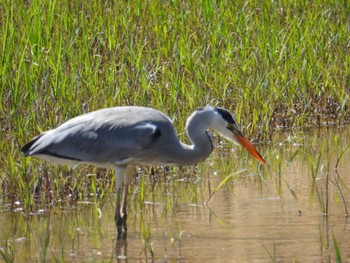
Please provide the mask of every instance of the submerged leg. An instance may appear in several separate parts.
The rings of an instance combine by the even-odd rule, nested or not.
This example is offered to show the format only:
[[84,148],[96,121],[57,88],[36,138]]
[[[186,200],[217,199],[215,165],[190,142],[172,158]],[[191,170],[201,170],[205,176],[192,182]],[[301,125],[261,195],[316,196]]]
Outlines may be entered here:
[[122,205],[120,209],[122,218],[122,225],[124,229],[125,232],[127,229],[126,220],[127,222],[127,210],[126,212],[127,206],[127,202],[128,188],[128,184],[126,184],[124,185],[123,194]]
[[117,227],[118,232],[121,232],[122,230],[122,219],[120,213],[120,200],[121,192],[121,188],[117,188],[117,191],[116,195],[117,195],[115,214],[115,220]]
[[[127,231],[127,223],[126,225],[127,217],[127,204],[128,186],[131,180],[134,173],[134,167],[132,166],[127,167],[125,166],[121,166],[123,167],[118,167],[115,169],[116,177],[116,185],[117,197],[115,215],[115,220],[117,227],[118,234]],[[123,185],[124,187],[123,191],[122,192]]]

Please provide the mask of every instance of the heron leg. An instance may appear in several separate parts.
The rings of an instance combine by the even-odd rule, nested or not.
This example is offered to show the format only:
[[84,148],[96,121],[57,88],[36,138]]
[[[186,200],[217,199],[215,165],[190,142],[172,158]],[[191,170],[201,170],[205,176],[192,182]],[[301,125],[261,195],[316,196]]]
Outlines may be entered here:
[[120,213],[120,207],[121,201],[120,203],[121,195],[121,188],[117,188],[117,197],[115,213],[115,220],[117,228],[118,233],[122,232],[123,230],[123,224],[122,217]]
[[134,171],[134,167],[132,166],[127,167],[123,166],[124,167],[118,167],[114,170],[116,170],[116,185],[117,189],[116,192],[117,196],[116,205],[115,216],[115,220],[117,227],[118,234],[127,231],[127,223],[126,225],[127,217],[127,203],[128,187],[133,175]]
[[126,225],[127,218],[127,210],[126,212],[127,206],[127,202],[128,188],[128,184],[126,184],[124,185],[122,201],[122,205],[120,209],[121,216],[122,220],[122,226],[125,232],[126,230],[127,232],[127,223]]
[[[115,215],[115,220],[117,227],[117,234],[118,232],[117,239],[120,240],[124,240],[126,239],[127,227],[127,215],[126,211],[127,203],[128,185],[124,185],[123,191],[123,195],[122,192],[122,188],[117,188],[117,197]],[[122,198],[121,200],[121,196],[122,194]]]
[[117,167],[115,168],[116,184],[116,202],[115,217],[114,217],[116,224],[118,233],[124,232],[123,231],[123,219],[121,213],[121,196],[124,179],[124,178],[126,171],[126,167],[122,166],[124,167]]

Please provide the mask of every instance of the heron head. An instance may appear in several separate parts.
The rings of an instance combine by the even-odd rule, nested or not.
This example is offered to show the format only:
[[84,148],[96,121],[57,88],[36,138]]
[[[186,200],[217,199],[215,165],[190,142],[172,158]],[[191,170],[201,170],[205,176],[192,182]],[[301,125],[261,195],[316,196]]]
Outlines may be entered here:
[[213,127],[215,129],[223,136],[229,140],[247,149],[253,157],[254,157],[260,162],[263,164],[266,164],[265,160],[264,160],[260,154],[244,135],[242,133],[235,120],[231,114],[226,110],[221,108],[215,108],[216,113],[219,115],[219,118],[216,118],[216,122],[214,124],[215,128]]

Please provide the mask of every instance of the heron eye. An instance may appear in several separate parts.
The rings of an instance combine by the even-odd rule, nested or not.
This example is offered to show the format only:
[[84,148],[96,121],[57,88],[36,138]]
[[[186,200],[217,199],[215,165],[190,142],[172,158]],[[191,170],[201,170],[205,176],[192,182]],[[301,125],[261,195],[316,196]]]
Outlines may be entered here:
[[228,123],[227,128],[228,129],[231,131],[234,129],[234,125],[232,123]]

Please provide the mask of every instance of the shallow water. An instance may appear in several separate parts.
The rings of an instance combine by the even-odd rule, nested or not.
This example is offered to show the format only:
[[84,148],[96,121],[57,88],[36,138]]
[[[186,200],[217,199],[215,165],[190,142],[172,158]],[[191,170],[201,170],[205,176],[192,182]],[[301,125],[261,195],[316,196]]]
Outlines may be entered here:
[[[263,167],[251,165],[254,161],[244,152],[240,150],[228,153],[218,150],[207,160],[194,168],[176,169],[170,172],[156,171],[158,177],[154,180],[144,172],[144,184],[145,189],[143,201],[140,203],[142,182],[135,180],[129,196],[128,233],[126,240],[117,240],[113,216],[114,212],[114,196],[112,192],[99,201],[79,203],[76,208],[66,208],[63,203],[60,209],[43,210],[32,216],[24,217],[20,209],[15,212],[0,212],[0,247],[3,255],[0,260],[8,259],[20,262],[49,261],[84,262],[105,261],[134,262],[259,262],[330,262],[336,259],[335,246],[336,242],[342,262],[350,262],[350,225],[345,214],[346,209],[338,187],[337,181],[348,209],[350,211],[350,156],[347,147],[349,143],[348,130],[326,129],[304,135],[290,135],[286,132],[276,135],[274,139],[275,143],[267,148],[259,147],[262,153],[266,152],[269,166]],[[205,202],[224,178],[229,175],[233,176],[225,185],[217,191],[205,206]],[[311,159],[315,168],[319,155],[320,163],[313,181],[310,166]],[[328,195],[328,216],[324,215],[321,203],[325,206]],[[337,171],[334,169],[339,155],[345,149],[345,154],[341,157]],[[232,160],[232,155],[243,157],[243,161]],[[245,166],[254,168],[244,170]]]

